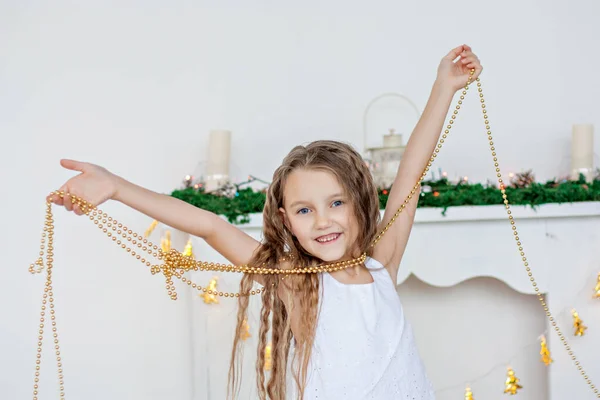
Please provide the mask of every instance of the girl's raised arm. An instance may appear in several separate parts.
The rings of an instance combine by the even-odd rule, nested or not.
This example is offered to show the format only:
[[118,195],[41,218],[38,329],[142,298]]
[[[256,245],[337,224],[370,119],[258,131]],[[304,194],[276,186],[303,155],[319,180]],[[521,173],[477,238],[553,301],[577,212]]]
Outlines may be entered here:
[[[420,178],[431,157],[439,138],[454,95],[457,91],[465,86],[473,69],[472,82],[480,75],[482,68],[477,57],[468,45],[462,45],[450,51],[442,60],[428,101],[422,115],[414,129],[408,142],[395,179],[392,186],[380,228],[381,230],[389,222],[411,192],[415,184]],[[419,197],[417,190],[398,218],[374,248],[373,257],[385,265],[395,282],[400,262],[404,253],[412,227]]]

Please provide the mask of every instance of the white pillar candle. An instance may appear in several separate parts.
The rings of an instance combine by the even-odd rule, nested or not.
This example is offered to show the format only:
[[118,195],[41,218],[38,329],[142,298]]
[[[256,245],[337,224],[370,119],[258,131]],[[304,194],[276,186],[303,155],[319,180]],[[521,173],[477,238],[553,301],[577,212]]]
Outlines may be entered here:
[[230,151],[231,131],[225,130],[211,130],[208,149],[208,160],[206,166],[206,191],[210,191],[214,190],[226,182],[229,178]]
[[591,181],[593,177],[593,124],[574,124],[572,130],[571,155],[571,179],[578,179],[580,172],[586,177],[586,181]]
[[389,134],[383,136],[383,145],[381,161],[382,163],[382,183],[384,186],[388,186],[392,184],[396,176],[404,150],[403,139],[401,134],[396,134],[391,129]]

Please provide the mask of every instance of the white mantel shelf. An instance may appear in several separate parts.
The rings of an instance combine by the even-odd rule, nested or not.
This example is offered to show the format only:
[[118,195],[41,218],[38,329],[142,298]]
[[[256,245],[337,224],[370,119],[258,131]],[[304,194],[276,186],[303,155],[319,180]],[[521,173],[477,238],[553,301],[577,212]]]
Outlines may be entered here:
[[[508,220],[504,205],[492,205],[490,206],[455,206],[449,207],[443,215],[443,208],[418,208],[415,218],[415,224],[433,222],[438,223],[476,220],[481,221]],[[511,210],[515,219],[565,218],[576,217],[600,216],[600,202],[578,202],[574,203],[555,203],[543,204],[535,207],[516,205],[511,205]],[[241,228],[261,229],[262,225],[262,213],[250,214],[250,223],[237,225]]]

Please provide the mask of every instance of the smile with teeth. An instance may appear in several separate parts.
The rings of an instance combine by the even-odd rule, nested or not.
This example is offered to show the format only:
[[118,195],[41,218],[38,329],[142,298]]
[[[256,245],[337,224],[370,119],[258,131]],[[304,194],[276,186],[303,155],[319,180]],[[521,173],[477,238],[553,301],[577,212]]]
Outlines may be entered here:
[[321,236],[315,239],[320,243],[329,243],[334,241],[342,234],[338,233],[334,233],[332,234]]

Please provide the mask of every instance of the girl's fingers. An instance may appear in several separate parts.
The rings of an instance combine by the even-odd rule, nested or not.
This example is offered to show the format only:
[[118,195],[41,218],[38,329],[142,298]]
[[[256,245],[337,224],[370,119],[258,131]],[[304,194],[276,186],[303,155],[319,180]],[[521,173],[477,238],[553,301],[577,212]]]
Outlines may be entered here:
[[479,63],[471,63],[466,66],[466,67],[471,70],[471,69],[475,70],[475,73],[477,73],[483,69]]
[[54,203],[61,206],[63,205],[63,199],[57,194],[55,194],[51,196]]
[[472,67],[469,67],[474,70],[474,73],[472,77],[473,80],[477,79],[481,73],[482,69],[481,65],[477,63],[477,64],[474,63]]
[[481,66],[478,57],[474,55],[473,55],[465,57],[461,60],[463,65],[464,66],[470,69],[481,69]]
[[465,48],[461,45],[451,50],[445,57],[445,58],[450,60],[454,60],[459,56],[460,56],[464,49]]
[[85,167],[85,163],[79,161],[68,159],[61,159],[60,162],[61,166],[62,166],[67,169],[76,171],[83,172],[83,171]]
[[[64,205],[64,199],[57,194],[54,195],[55,203],[56,204],[62,206]],[[66,193],[67,191],[68,190],[66,185],[64,185],[57,191],[59,192]]]
[[63,201],[64,201],[64,205],[65,207],[68,211],[72,211],[73,207],[73,205],[69,193],[65,193]]
[[74,204],[73,206],[73,210],[76,215],[83,215],[83,213],[79,205],[80,204]]

